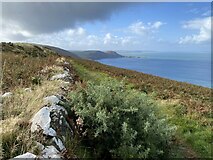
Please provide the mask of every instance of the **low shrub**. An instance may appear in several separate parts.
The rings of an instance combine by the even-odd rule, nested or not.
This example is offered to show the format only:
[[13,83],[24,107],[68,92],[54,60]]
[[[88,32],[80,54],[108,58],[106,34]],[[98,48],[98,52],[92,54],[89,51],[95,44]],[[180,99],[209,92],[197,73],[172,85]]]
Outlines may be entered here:
[[70,101],[72,108],[77,115],[83,119],[83,133],[85,141],[89,147],[94,148],[94,153],[97,158],[158,158],[163,156],[168,151],[171,138],[174,131],[173,127],[172,127],[167,124],[167,120],[161,117],[157,116],[156,104],[143,93],[127,89],[124,84],[116,81],[111,80],[102,82],[97,85],[89,81],[86,87],[79,86],[76,91],[70,92]]

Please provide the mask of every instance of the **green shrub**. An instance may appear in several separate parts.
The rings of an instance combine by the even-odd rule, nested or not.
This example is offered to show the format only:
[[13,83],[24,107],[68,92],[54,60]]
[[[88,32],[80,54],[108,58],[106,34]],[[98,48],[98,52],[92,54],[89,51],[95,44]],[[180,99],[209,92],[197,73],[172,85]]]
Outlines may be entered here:
[[87,133],[85,137],[87,144],[90,147],[94,148],[95,155],[99,158],[105,158],[109,156],[113,158],[117,157],[122,158],[158,158],[164,155],[164,154],[168,149],[168,145],[173,132],[173,128],[167,125],[167,120],[156,116],[156,109],[155,104],[145,94],[132,90],[127,89],[123,83],[119,83],[116,81],[109,81],[101,82],[98,86],[91,82],[88,83],[86,88],[80,87],[75,91],[71,92],[70,96],[72,109],[79,116],[84,120],[83,128]]
[[35,85],[40,85],[41,83],[41,78],[38,76],[34,77],[32,77],[32,84]]

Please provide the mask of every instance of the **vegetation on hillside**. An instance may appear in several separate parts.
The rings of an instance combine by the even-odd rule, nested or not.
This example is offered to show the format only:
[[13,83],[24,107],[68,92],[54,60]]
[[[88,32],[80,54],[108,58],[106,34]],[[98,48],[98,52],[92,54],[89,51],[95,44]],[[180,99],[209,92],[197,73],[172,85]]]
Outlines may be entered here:
[[163,78],[156,76],[151,75],[125,69],[118,68],[106,65],[104,65],[98,62],[88,60],[76,59],[75,60],[76,62],[81,65],[90,70],[96,71],[103,72],[111,76],[120,79],[126,78],[124,79],[132,84],[134,84],[134,88],[138,89],[139,90],[148,94],[152,94],[154,93],[156,98],[159,99],[163,100],[172,99],[178,99],[180,104],[185,107],[186,112],[188,113],[192,113],[196,111],[198,113],[205,116],[210,118],[213,115],[209,114],[211,113],[211,105],[212,101],[211,94],[211,89],[182,82],[180,82]]
[[[206,103],[210,105],[210,96],[211,90],[206,88],[188,84],[174,81],[140,73],[123,69],[121,69],[101,64],[96,62],[76,59],[73,64],[76,71],[79,76],[85,81],[92,81],[98,84],[103,80],[103,78],[113,79],[113,77],[119,80],[123,79],[125,83],[127,83],[130,88],[134,88],[138,90],[143,93],[146,93],[160,105],[158,105],[160,112],[161,110],[161,115],[164,115],[168,117],[170,123],[177,126],[177,133],[173,142],[173,147],[170,155],[168,156],[171,158],[177,157],[178,158],[194,158],[198,157],[203,158],[208,158],[213,156],[211,151],[212,145],[212,126],[213,120],[211,116],[211,108],[207,107]],[[142,91],[139,85],[140,80],[152,82],[152,84],[143,84],[150,86],[151,90]],[[175,88],[175,84],[178,84],[183,90],[186,85],[188,88],[188,93],[186,89],[185,92],[175,92]],[[165,97],[160,95],[161,91],[165,94],[169,94],[169,92],[175,93],[176,97],[172,96],[165,99]],[[171,84],[174,88],[167,89],[167,93],[163,90],[160,85],[167,85]],[[205,114],[197,112],[197,107],[202,107],[203,105],[207,110]],[[193,103],[193,93],[197,93],[195,96],[198,98],[194,100],[198,103]],[[192,99],[187,100],[187,97],[192,97]],[[197,104],[196,106],[192,106],[192,104]],[[138,78],[138,80],[134,78],[134,76]],[[202,99],[206,99],[206,101],[202,101]],[[159,88],[155,90],[153,88]],[[198,97],[200,94],[201,98]],[[137,81],[139,83],[134,83]],[[183,96],[186,95],[186,98]]]
[[[12,92],[12,96],[6,97],[1,101],[1,106],[2,108],[0,124],[1,122],[0,139],[0,143],[2,144],[0,147],[0,159],[9,159],[21,154],[23,154],[27,152],[31,152],[37,154],[38,150],[34,140],[41,140],[41,136],[35,137],[31,135],[30,129],[31,125],[30,120],[37,111],[44,105],[43,98],[47,96],[52,95],[60,91],[61,83],[60,81],[51,81],[47,80],[52,76],[63,71],[62,63],[58,61],[62,58],[54,52],[48,49],[43,48],[43,47],[30,44],[12,43],[2,43],[2,59],[3,63],[2,92]],[[69,72],[72,72],[71,67]]]
[[71,103],[70,101],[71,108],[83,121],[82,128],[83,139],[82,141],[87,147],[92,148],[93,158],[102,158],[107,159],[116,158],[120,158],[124,159],[129,158],[159,158],[164,156],[169,150],[171,139],[175,129],[169,126],[165,118],[161,118],[157,116],[157,109],[156,104],[143,93],[126,88],[124,83],[113,80],[103,80],[100,84],[96,84],[93,82],[87,82],[86,87],[79,87],[77,90],[70,93]]
[[100,59],[109,58],[119,58],[123,57],[123,56],[113,51],[109,51],[105,52],[96,50],[90,50],[88,51],[71,51],[71,52],[80,57],[84,59],[96,60]]
[[[33,85],[37,85],[41,83],[42,77],[44,77],[44,73],[41,72],[42,69],[48,66],[52,66],[55,62],[59,55],[52,51],[39,46],[29,44],[13,43],[2,43],[2,69],[3,73],[2,84],[2,92],[5,92],[13,90],[14,88],[22,86],[23,87],[29,87]],[[50,73],[46,73],[46,75],[50,75],[51,77]]]
[[[97,62],[74,58],[65,58],[69,63],[65,65],[74,75],[80,76],[79,85],[73,84],[72,88],[69,88],[69,103],[63,106],[68,110],[70,117],[73,121],[79,117],[83,119],[83,125],[76,129],[73,140],[67,142],[68,153],[71,158],[91,158],[118,158],[116,157],[129,158],[134,157],[171,159],[172,158],[210,158],[212,155],[211,151],[212,147],[212,125],[213,121],[211,113],[211,89],[189,84],[166,79],[137,72],[113,67],[101,64]],[[13,91],[13,96],[3,100],[2,124],[2,130],[1,130],[3,153],[0,153],[1,158],[8,159],[28,151],[37,152],[32,140],[29,129],[30,128],[29,119],[39,110],[42,105],[42,98],[55,92],[60,88],[60,83],[55,81],[46,81],[55,73],[60,72],[63,67],[57,60],[60,56],[54,51],[45,47],[30,44],[14,43],[2,43],[3,55],[2,53],[3,70],[2,85],[3,93],[9,91]],[[31,87],[32,91],[28,92],[23,88]],[[177,130],[175,131],[169,126],[176,126]]]

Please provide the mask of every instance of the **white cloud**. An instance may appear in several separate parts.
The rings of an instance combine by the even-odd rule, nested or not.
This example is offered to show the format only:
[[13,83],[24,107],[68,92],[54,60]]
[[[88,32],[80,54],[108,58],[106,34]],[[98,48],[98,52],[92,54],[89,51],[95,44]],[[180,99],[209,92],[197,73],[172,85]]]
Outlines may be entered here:
[[76,29],[70,29],[66,31],[69,36],[84,36],[86,34],[86,30],[81,27],[80,27]]
[[99,35],[89,34],[84,28],[80,27],[79,27],[75,29],[68,29],[63,31],[57,32],[50,34],[44,34],[38,35],[34,37],[29,38],[23,42],[29,42],[46,44],[60,47],[66,49],[82,49],[80,50],[93,49],[104,48],[111,49],[115,48],[131,46],[137,44],[138,44],[137,40],[132,37],[128,36],[118,36],[114,35],[111,33],[107,33],[103,35]]
[[112,37],[110,33],[107,33],[104,38],[103,41],[104,39],[104,44],[106,44],[111,43],[112,39]]
[[129,36],[116,36],[110,33],[108,33],[104,36],[103,40],[103,44],[106,45],[111,46],[109,45],[124,46],[133,45],[134,47],[134,45],[139,43],[139,42],[136,38]]
[[0,33],[0,40],[3,41],[10,41],[11,39],[14,40],[18,40],[32,37],[35,36],[31,33],[25,30],[17,24],[11,21],[9,22],[11,23],[3,23],[3,25],[1,21],[2,29]]
[[199,33],[191,35],[186,35],[185,37],[181,37],[179,41],[179,44],[183,44],[194,43],[199,44],[197,43],[209,42],[211,39],[211,17],[205,17],[207,18],[193,20],[186,22],[183,26],[184,29],[186,29],[199,30]]
[[127,38],[122,38],[121,40],[121,44],[124,45],[131,43],[132,38],[130,37],[125,37]]
[[146,24],[141,21],[137,21],[139,22],[134,23],[129,26],[129,30],[133,33],[140,35],[144,35],[152,33],[159,29],[161,26],[165,24],[166,23],[160,22],[162,21],[157,21],[153,23],[150,22]]
[[143,23],[144,22],[139,21],[141,22],[137,22],[129,26],[130,31],[133,33],[139,34],[140,35],[144,35],[147,31],[147,29]]
[[86,37],[87,41],[87,45],[90,46],[94,46],[99,43],[97,42],[100,42],[100,38],[98,36],[94,35],[89,35]]
[[67,49],[78,46],[82,45],[86,45],[89,43],[90,43],[87,38],[88,35],[85,29],[81,27],[77,27],[79,28],[71,29],[67,29],[62,31],[49,34],[42,34],[32,37],[27,38],[24,42],[28,42],[39,43],[45,44],[52,45],[60,47]]
[[163,24],[166,24],[159,21],[158,21],[154,23],[154,25],[153,23],[151,27],[156,29],[160,28]]

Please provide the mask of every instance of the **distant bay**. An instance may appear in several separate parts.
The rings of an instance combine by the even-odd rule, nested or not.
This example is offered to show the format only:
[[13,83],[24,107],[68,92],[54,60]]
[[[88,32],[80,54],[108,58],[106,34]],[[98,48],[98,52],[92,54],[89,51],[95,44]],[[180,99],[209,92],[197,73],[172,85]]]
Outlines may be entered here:
[[205,87],[211,88],[211,61],[210,59],[202,58],[198,59],[200,58],[190,60],[187,58],[186,60],[178,58],[168,59],[159,58],[154,60],[152,56],[151,58],[122,58],[108,59],[104,59],[98,60],[98,62],[109,65],[117,67],[122,68],[133,70],[141,72],[158,76],[170,79],[193,84]]

